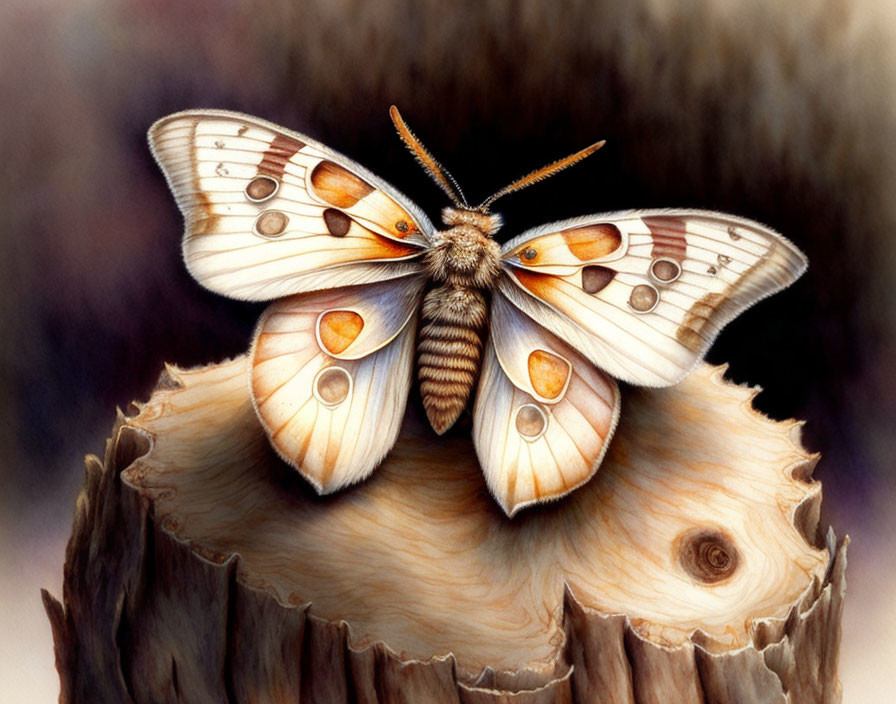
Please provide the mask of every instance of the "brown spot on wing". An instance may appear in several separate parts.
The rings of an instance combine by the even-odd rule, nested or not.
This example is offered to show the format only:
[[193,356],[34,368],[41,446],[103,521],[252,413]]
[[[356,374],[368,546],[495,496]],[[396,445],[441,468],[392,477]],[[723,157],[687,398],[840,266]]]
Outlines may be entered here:
[[528,440],[533,440],[540,436],[545,429],[547,422],[545,415],[538,407],[532,404],[526,404],[518,408],[516,415],[515,426],[519,434]]
[[654,279],[662,284],[671,283],[680,277],[682,269],[680,265],[675,261],[667,259],[654,259],[650,268],[650,272]]
[[282,178],[287,164],[296,153],[306,145],[304,143],[289,136],[278,134],[264,154],[258,166],[258,175],[267,176],[278,180]]
[[652,311],[658,303],[659,299],[658,291],[652,286],[645,284],[641,284],[633,287],[629,300],[629,304],[636,312],[645,313]]
[[260,214],[255,223],[255,230],[261,235],[268,237],[275,237],[281,235],[286,229],[289,219],[284,213],[274,210],[268,210]]
[[653,241],[652,257],[657,258],[668,258],[676,260],[680,263],[685,259],[687,246],[686,235],[687,230],[685,220],[679,217],[669,216],[643,216],[642,220],[650,231]]
[[339,367],[330,367],[319,374],[316,380],[315,385],[317,393],[323,403],[329,406],[334,406],[343,402],[348,395],[351,387],[351,379],[347,371]]
[[279,181],[272,177],[263,175],[254,177],[245,188],[245,192],[249,200],[256,202],[262,202],[272,197],[279,188]]
[[726,295],[719,293],[708,293],[693,304],[685,314],[683,322],[676,331],[676,339],[689,350],[696,352],[702,347],[704,340],[702,333],[711,316],[723,303],[726,299]]
[[563,358],[546,350],[536,349],[529,354],[528,361],[528,373],[530,381],[536,393],[544,399],[555,400],[559,398],[565,389],[570,375],[571,367],[570,363]]
[[313,190],[322,200],[338,208],[348,208],[354,205],[360,200],[374,191],[373,187],[348,170],[330,161],[323,160],[312,171],[309,179]]
[[615,276],[616,272],[609,268],[597,265],[592,265],[582,268],[582,287],[585,292],[589,294],[593,294],[597,293],[607,286],[612,281]]
[[565,230],[560,233],[572,254],[582,261],[590,261],[604,257],[618,249],[622,243],[622,237],[618,227],[611,223],[603,223]]
[[324,210],[323,216],[328,232],[335,237],[344,237],[349,231],[352,221],[346,214],[341,211],[331,208]]

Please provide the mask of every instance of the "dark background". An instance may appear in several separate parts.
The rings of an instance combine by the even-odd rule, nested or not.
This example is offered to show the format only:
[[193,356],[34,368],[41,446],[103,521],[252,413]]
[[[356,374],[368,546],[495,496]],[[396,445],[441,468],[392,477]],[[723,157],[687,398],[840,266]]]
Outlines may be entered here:
[[144,141],[153,120],[180,109],[202,107],[242,110],[308,134],[359,161],[422,205],[434,221],[447,200],[412,160],[392,130],[386,108],[395,102],[413,128],[475,203],[523,173],[605,138],[608,146],[580,165],[499,204],[506,239],[535,224],[592,212],[641,207],[703,207],[758,219],[783,233],[809,254],[810,270],[795,286],[747,311],[724,331],[707,358],[730,364],[729,378],[765,388],[756,405],[774,418],[805,418],[804,443],[824,456],[815,473],[825,488],[824,520],[853,538],[842,666],[847,701],[888,701],[886,679],[896,654],[893,475],[896,303],[891,288],[896,280],[896,10],[875,2],[654,2],[647,0],[472,2],[341,0],[232,2],[111,0],[80,2],[13,0],[0,9],[0,86],[3,138],[0,178],[0,391],[0,482],[0,700],[56,698],[50,638],[39,604],[39,585],[59,593],[63,553],[86,452],[100,453],[117,407],[148,396],[165,360],[186,367],[243,353],[263,306],[233,302],[205,291],[187,275],[180,258],[181,218]]

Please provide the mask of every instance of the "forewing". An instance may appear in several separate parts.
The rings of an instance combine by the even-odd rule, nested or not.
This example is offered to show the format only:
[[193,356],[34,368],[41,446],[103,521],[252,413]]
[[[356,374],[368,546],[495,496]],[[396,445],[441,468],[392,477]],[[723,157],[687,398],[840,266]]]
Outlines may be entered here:
[[619,391],[615,382],[572,348],[524,315],[500,294],[496,294],[492,304],[491,335],[486,348],[474,410],[474,442],[489,489],[507,514],[511,516],[526,505],[561,497],[588,481],[598,469],[614,432],[620,408]]
[[411,382],[417,311],[424,283],[421,277],[408,277],[359,287],[349,287],[287,297],[269,306],[260,320],[251,351],[251,395],[262,424],[278,454],[301,473],[322,494],[330,493],[367,477],[393,445],[399,431]]
[[785,238],[756,222],[723,214],[703,211],[639,211],[599,215],[548,225],[523,234],[503,247],[503,274],[498,288],[521,310],[585,354],[591,361],[617,378],[639,385],[664,386],[675,384],[693,368],[725,324],[755,302],[793,283],[808,265],[803,254]]
[[243,114],[215,111],[186,111],[156,121],[149,131],[150,147],[166,177],[186,221],[183,253],[188,269],[201,284],[218,293],[245,300],[267,300],[296,293],[394,278],[420,272],[418,256],[427,245],[432,226],[424,214],[392,187],[346,157],[305,136]]

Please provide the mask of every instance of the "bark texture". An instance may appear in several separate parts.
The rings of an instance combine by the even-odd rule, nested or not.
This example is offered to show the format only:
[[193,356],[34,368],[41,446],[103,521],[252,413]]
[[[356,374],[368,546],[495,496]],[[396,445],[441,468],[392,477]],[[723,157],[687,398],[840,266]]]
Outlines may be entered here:
[[840,698],[837,670],[847,540],[836,544],[832,531],[817,545],[820,486],[810,478],[816,460],[799,445],[799,422],[770,422],[750,408],[754,391],[724,382],[721,370],[704,365],[676,388],[627,393],[616,438],[597,477],[565,500],[507,519],[487,493],[468,438],[440,438],[410,417],[394,450],[370,480],[335,496],[320,498],[272,453],[254,415],[247,390],[245,357],[195,371],[167,370],[152,398],[131,417],[119,416],[103,460],[88,456],[85,485],[79,497],[66,561],[63,603],[43,592],[56,643],[62,702],[638,702],[837,702]]

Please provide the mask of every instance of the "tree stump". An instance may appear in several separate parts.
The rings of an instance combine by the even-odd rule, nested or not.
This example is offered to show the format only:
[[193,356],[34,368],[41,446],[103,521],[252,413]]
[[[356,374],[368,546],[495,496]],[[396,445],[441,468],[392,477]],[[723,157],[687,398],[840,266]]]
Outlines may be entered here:
[[468,437],[438,438],[410,413],[396,446],[370,480],[332,496],[321,497],[276,457],[256,419],[248,391],[245,356],[218,365],[186,371],[169,368],[152,397],[132,418],[120,415],[103,461],[88,456],[86,482],[79,498],[65,566],[64,606],[43,592],[53,629],[63,702],[539,702],[835,702],[841,699],[836,675],[847,541],[817,540],[821,486],[810,477],[817,458],[800,447],[800,421],[773,422],[751,408],[754,391],[723,380],[724,369],[702,365],[680,385],[665,390],[627,390],[616,435],[597,477],[563,500],[506,517],[488,494]]

